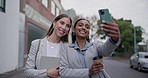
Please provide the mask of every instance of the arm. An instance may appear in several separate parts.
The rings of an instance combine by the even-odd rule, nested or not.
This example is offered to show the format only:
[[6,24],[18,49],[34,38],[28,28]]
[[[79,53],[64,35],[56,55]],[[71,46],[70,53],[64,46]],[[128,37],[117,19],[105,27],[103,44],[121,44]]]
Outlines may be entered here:
[[68,56],[68,52],[71,52],[69,51],[68,50],[69,47],[68,44],[64,44],[61,48],[60,57],[61,58],[60,63],[60,76],[66,78],[88,78],[89,76],[89,69],[87,68],[82,68],[84,69],[79,68],[81,69],[70,68],[69,62],[71,61],[67,60],[69,59],[67,58],[71,56]]
[[25,69],[26,67],[25,73],[28,77],[33,78],[46,78],[47,76],[47,69],[45,69],[39,70],[35,69],[35,56],[37,51],[38,43],[40,41],[37,40],[33,40],[35,41],[32,41],[30,49],[26,63]]
[[[111,54],[110,53],[114,51],[119,45],[121,41],[120,37],[120,33],[118,23],[117,25],[114,21],[110,23],[108,22],[103,22],[105,23],[101,24],[101,28],[106,34],[109,38],[104,44],[100,44],[100,47],[99,44],[96,44],[99,52],[103,55],[107,56]],[[99,47],[101,48],[98,48]]]
[[104,43],[97,41],[94,42],[95,45],[100,55],[107,56],[109,56],[111,53],[112,52],[117,48],[120,43],[121,40],[119,40],[115,45],[111,40],[111,38],[108,38],[110,39],[106,39],[108,40]]

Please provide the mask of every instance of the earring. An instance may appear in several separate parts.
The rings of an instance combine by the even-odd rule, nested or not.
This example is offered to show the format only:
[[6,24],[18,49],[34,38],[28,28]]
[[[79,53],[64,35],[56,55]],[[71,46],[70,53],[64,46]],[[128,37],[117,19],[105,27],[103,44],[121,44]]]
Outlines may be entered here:
[[72,35],[76,35],[73,31],[72,34]]

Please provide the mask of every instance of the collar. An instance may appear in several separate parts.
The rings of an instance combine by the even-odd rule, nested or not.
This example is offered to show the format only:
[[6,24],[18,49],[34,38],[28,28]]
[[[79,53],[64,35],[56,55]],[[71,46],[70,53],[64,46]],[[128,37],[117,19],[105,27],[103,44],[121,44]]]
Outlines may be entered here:
[[[87,50],[90,46],[94,45],[93,44],[87,41],[86,41],[83,48],[81,49],[83,50]],[[80,49],[76,41],[69,46],[69,47],[73,48],[77,50],[79,49],[80,51]]]

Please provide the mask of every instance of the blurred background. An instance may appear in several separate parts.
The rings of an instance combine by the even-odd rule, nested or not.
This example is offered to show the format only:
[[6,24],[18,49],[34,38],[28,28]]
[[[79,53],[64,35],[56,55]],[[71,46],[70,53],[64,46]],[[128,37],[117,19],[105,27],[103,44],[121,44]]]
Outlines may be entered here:
[[[93,41],[93,40],[97,39],[103,42],[108,38],[105,34],[101,32],[99,26],[99,22],[100,18],[99,17],[98,10],[104,8],[108,8],[112,16],[115,21],[119,26],[121,35],[121,42],[120,46],[109,56],[112,57],[119,58],[123,60],[129,61],[130,56],[138,52],[148,52],[148,14],[147,16],[148,10],[147,11],[148,5],[148,1],[146,0],[123,0],[70,0],[0,0],[0,38],[0,73],[1,75],[14,70],[17,70],[24,67],[27,57],[28,52],[30,47],[31,41],[38,38],[43,38],[48,30],[53,20],[57,15],[62,14],[64,13],[69,15],[73,20],[73,22],[80,17],[87,18],[91,23],[90,39]],[[139,77],[142,78],[147,78],[148,76],[144,74],[144,77]],[[133,78],[131,77],[125,77],[128,78]],[[70,36],[69,39],[71,38]],[[118,78],[120,77],[115,77]]]

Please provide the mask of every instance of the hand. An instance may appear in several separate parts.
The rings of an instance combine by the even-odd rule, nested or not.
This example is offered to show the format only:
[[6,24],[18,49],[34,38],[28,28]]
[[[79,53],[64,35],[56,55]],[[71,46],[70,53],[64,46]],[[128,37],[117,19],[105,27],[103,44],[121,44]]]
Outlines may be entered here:
[[49,69],[47,71],[47,76],[51,77],[52,78],[57,78],[61,75],[59,75],[59,69],[58,71],[57,67]]
[[91,75],[95,74],[99,72],[103,69],[103,64],[101,63],[97,64],[93,64],[89,70],[89,74]]
[[107,36],[111,37],[113,41],[117,42],[119,40],[120,34],[119,28],[118,23],[117,25],[114,21],[112,22],[104,22],[104,23],[99,26],[101,26],[101,30],[103,30],[106,34]]

